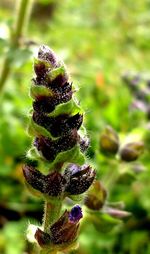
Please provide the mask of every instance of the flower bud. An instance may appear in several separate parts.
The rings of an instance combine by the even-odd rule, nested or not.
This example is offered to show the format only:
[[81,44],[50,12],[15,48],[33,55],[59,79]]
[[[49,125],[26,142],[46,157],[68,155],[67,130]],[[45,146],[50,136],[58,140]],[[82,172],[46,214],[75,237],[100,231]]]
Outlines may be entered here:
[[34,168],[30,166],[25,165],[23,168],[23,170],[24,176],[28,184],[32,186],[32,188],[33,188],[39,191],[44,194],[51,196],[60,196],[63,192],[66,184],[66,180],[65,179],[60,173],[55,171],[47,175],[43,175],[41,172]]
[[72,116],[70,116],[66,114],[60,115],[56,117],[50,117],[40,113],[40,112],[35,111],[33,114],[33,119],[35,123],[43,127],[48,131],[50,132],[50,134],[54,137],[58,137],[65,134],[69,132],[73,129],[79,129],[81,125],[83,120],[83,116],[78,113],[76,115]]
[[67,184],[65,190],[69,195],[76,195],[81,194],[88,190],[89,186],[90,187],[94,180],[96,172],[88,165],[78,166],[74,164],[70,164],[68,168],[66,169],[64,173],[64,177],[66,178]]
[[105,189],[100,181],[95,181],[92,186],[87,195],[85,199],[85,204],[89,209],[94,210],[100,210],[103,206],[105,202],[107,195],[106,189]]
[[80,207],[81,206],[75,205],[70,212],[66,211],[64,213],[59,219],[59,220],[52,225],[50,229],[51,240],[54,244],[58,244],[71,243],[76,240],[79,226],[79,221],[82,217],[82,211]]
[[60,152],[64,152],[69,150],[75,146],[77,144],[79,137],[77,132],[76,129],[74,129],[68,135],[64,135],[59,138],[55,140],[42,136],[41,137],[37,137],[34,142],[34,145],[37,149],[47,161],[53,161]]
[[144,144],[141,142],[132,142],[127,144],[121,149],[120,154],[120,156],[123,161],[125,161],[129,162],[134,161],[139,158],[139,157],[143,152],[144,148]]
[[40,159],[48,161],[51,166],[48,168],[53,168],[55,164],[59,163],[68,162],[76,163],[80,164],[84,163],[84,155],[83,153],[88,145],[86,141],[84,142],[78,133],[83,121],[83,112],[73,96],[74,91],[72,87],[72,83],[69,82],[69,78],[64,63],[60,61],[53,51],[49,47],[42,45],[39,50],[38,55],[34,62],[35,76],[31,85],[30,94],[33,99],[33,111],[28,130],[29,134],[35,136],[33,144],[30,150],[32,153],[32,158]]
[[60,60],[59,62],[58,58],[52,49],[51,49],[47,46],[44,45],[40,46],[38,53],[38,59],[42,60],[50,64],[51,66],[51,68],[55,68],[60,66]]
[[119,139],[117,133],[109,126],[107,126],[103,131],[100,137],[100,148],[103,153],[110,154],[116,154],[118,150],[119,146]]
[[72,209],[69,214],[69,220],[73,222],[74,223],[78,222],[83,216],[82,214],[82,210],[80,206],[79,205],[75,205]]
[[79,205],[75,205],[70,212],[66,210],[60,218],[50,227],[49,231],[50,233],[49,234],[44,232],[38,228],[35,234],[35,237],[41,247],[44,247],[44,245],[51,244],[54,246],[56,245],[60,245],[67,244],[67,245],[72,243],[76,240],[78,232],[79,224],[79,220],[83,217],[81,208]]

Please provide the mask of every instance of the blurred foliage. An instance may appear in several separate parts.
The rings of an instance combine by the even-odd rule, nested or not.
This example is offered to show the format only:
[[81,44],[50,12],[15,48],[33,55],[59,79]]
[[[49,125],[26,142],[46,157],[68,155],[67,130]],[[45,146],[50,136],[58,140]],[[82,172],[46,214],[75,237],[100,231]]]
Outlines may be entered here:
[[[99,253],[104,254],[150,254],[150,204],[149,199],[150,195],[149,160],[150,142],[149,131],[150,127],[148,116],[137,108],[130,107],[134,96],[123,81],[121,77],[124,72],[131,70],[139,74],[149,74],[150,59],[149,55],[150,47],[150,14],[150,0],[124,1],[118,0],[112,1],[86,0],[78,0],[74,1],[68,0],[57,1],[41,0],[35,0],[27,34],[22,40],[22,45],[18,50],[10,51],[10,58],[15,59],[1,99],[0,118],[0,210],[0,254],[14,254],[33,253],[31,248],[25,241],[25,229],[29,221],[41,221],[42,207],[41,201],[33,199],[23,186],[22,167],[26,151],[32,141],[26,133],[29,112],[31,105],[31,100],[28,96],[29,87],[31,83],[32,71],[32,57],[40,44],[47,44],[57,52],[64,60],[71,74],[72,78],[79,88],[78,97],[85,110],[85,122],[91,142],[87,155],[90,162],[97,170],[97,178],[102,181],[108,192],[108,202],[117,202],[121,200],[125,203],[125,209],[133,214],[122,223],[108,216],[99,215],[95,218],[89,215],[89,223],[83,223],[81,228],[80,247],[76,253],[81,254]],[[122,162],[117,158],[102,154],[99,147],[100,135],[107,124],[113,127],[118,134],[122,144],[142,140],[145,144],[145,151],[138,161],[130,163]],[[14,18],[12,10],[14,10],[14,0],[0,0],[0,61],[1,67],[6,53],[9,48],[9,38],[13,25]]]

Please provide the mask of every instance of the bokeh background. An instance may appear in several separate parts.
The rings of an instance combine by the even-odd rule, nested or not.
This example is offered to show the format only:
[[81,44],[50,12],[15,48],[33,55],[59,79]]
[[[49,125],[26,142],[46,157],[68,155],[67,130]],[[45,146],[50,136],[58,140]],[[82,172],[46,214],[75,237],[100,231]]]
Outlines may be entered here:
[[[26,28],[16,47],[11,47],[11,35],[13,31],[17,13],[14,0],[0,0],[0,71],[3,71],[4,61],[7,57],[6,73],[6,80],[0,88],[0,254],[34,254],[31,245],[25,240],[26,229],[29,222],[36,223],[41,221],[43,205],[41,200],[33,198],[25,188],[22,173],[22,166],[26,152],[33,140],[26,133],[29,112],[32,102],[28,95],[33,74],[32,59],[39,45],[46,44],[55,50],[65,62],[71,75],[72,80],[79,87],[78,98],[85,111],[85,123],[91,143],[88,153],[88,158],[97,171],[97,178],[103,180],[108,192],[108,202],[124,201],[125,209],[133,214],[120,223],[108,218],[104,221],[98,220],[94,223],[87,222],[82,225],[80,239],[80,249],[73,253],[84,254],[150,254],[150,190],[149,121],[149,111],[148,104],[150,97],[149,93],[150,67],[150,0],[141,1],[119,0],[75,0],[37,0],[33,1],[32,11]],[[102,155],[99,148],[99,140],[101,132],[106,125],[112,126],[117,132],[122,142],[131,141],[144,140],[145,146],[144,154],[134,163],[124,163],[114,158]],[[134,94],[122,79],[122,75],[131,71],[138,79],[140,88],[147,91],[146,98],[134,98]],[[114,182],[113,174],[118,167],[120,174]]]

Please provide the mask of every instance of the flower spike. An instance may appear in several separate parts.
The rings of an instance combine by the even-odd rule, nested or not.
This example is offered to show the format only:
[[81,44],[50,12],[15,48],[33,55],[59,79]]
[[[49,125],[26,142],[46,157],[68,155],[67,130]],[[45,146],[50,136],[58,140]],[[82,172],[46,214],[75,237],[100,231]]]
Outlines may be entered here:
[[[62,215],[61,210],[64,198],[68,197],[72,199],[75,197],[87,191],[92,184],[96,173],[89,165],[85,164],[85,152],[89,145],[89,139],[87,138],[86,131],[83,125],[84,114],[80,106],[75,98],[75,94],[76,90],[73,84],[69,80],[69,76],[64,64],[49,47],[43,45],[39,48],[38,55],[34,60],[34,71],[35,73],[30,90],[30,95],[33,100],[28,131],[33,138],[32,146],[27,155],[27,162],[22,169],[27,186],[32,193],[39,196],[45,200],[45,210],[42,228],[36,228],[36,233],[34,230],[34,236],[41,249],[45,249],[43,253],[51,253],[59,251],[70,251],[72,247],[75,248],[79,230],[79,221],[83,216],[81,206],[75,205],[70,211],[66,210]],[[47,173],[42,169],[46,164]],[[32,160],[38,162],[37,164],[31,164]]]

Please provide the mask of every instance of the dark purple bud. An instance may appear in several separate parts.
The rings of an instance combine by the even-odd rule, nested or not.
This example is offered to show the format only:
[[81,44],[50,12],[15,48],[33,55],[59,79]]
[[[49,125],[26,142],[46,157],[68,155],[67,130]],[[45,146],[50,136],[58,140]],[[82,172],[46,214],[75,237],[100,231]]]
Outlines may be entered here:
[[67,85],[68,85],[68,75],[63,74],[65,75],[59,74],[52,82],[48,82],[48,87],[54,88],[56,90],[60,88],[58,87],[62,87],[62,88]]
[[82,123],[83,119],[83,115],[80,115],[78,112],[76,115],[72,116],[70,116],[66,114],[60,115],[56,117],[49,117],[49,121],[48,124],[49,126],[48,131],[55,137],[62,136],[60,135],[65,135],[70,132],[70,131],[74,129],[78,130],[80,127]]
[[36,230],[35,237],[35,238],[40,246],[43,247],[49,244],[50,244],[51,240],[50,239],[50,235],[49,234],[44,232],[40,229],[39,228]]
[[[79,221],[82,217],[82,212],[80,207],[78,206],[74,206],[77,207],[78,207],[78,213],[74,211],[74,208],[72,209],[70,213],[67,211],[65,211],[61,217],[50,227],[49,234],[44,232],[38,228],[35,234],[35,238],[38,242],[41,247],[43,247],[49,244],[57,245],[58,244],[70,244],[76,240],[79,226]],[[74,215],[79,218],[75,220],[69,220],[71,219],[69,217],[72,212],[74,217]]]
[[71,131],[73,129],[79,129],[82,123],[83,117],[83,116],[79,114],[79,113],[73,116],[70,116],[66,114],[62,114],[56,117],[50,117],[40,113],[36,112],[34,112],[33,115],[33,119],[35,123],[43,127],[50,132],[52,136],[57,137],[64,135]]
[[34,70],[37,76],[36,79],[37,84],[41,84],[42,83],[43,85],[47,85],[46,77],[50,70],[59,66],[60,66],[60,64],[54,52],[48,47],[43,45],[39,48],[38,57],[34,62]]
[[41,46],[40,47],[38,53],[38,58],[45,61],[49,62],[51,64],[52,68],[55,68],[60,66],[60,64],[56,55],[53,50],[52,50],[47,46],[43,45]]
[[53,95],[54,96],[37,96],[37,99],[33,102],[33,106],[34,110],[40,113],[49,113],[53,111],[58,104],[64,103],[70,101],[72,97],[72,86],[71,84],[67,84],[69,85],[63,88],[65,89],[59,89],[59,90],[54,92]]
[[26,180],[28,184],[32,186],[35,189],[43,193],[44,192],[45,184],[45,177],[41,172],[37,170],[33,167],[32,166],[24,165],[23,168],[23,173]]
[[50,228],[50,230],[51,240],[53,244],[66,244],[64,243],[70,244],[74,241],[76,240],[79,226],[79,221],[82,217],[82,213],[81,208],[78,207],[80,206],[74,206],[77,207],[77,210],[73,208],[72,209],[70,212],[66,211],[63,214]]
[[65,178],[58,172],[55,171],[51,173],[46,176],[46,186],[45,190],[46,194],[48,194],[50,196],[58,196],[62,194],[64,190],[66,183],[66,182]]
[[49,161],[53,161],[56,157],[58,153],[67,151],[74,147],[77,143],[79,139],[79,134],[78,136],[77,130],[72,130],[68,135],[64,136],[61,137],[55,140],[50,139],[42,136],[38,138],[36,138],[34,144],[38,151],[41,152],[41,153],[45,159]]
[[72,116],[68,118],[68,120],[66,124],[66,129],[68,125],[69,130],[70,129],[76,129],[74,128],[79,129],[80,128],[83,121],[83,115],[82,115],[78,113],[77,114]]
[[37,76],[35,80],[36,80],[36,85],[41,85],[41,84],[48,87],[52,89],[56,89],[56,91],[59,87],[63,87],[68,84],[68,78],[69,78],[64,66],[63,62],[61,62],[53,51],[48,47],[43,45],[39,48],[38,57],[34,63],[34,69]]
[[66,184],[66,180],[65,179],[60,173],[55,171],[47,175],[43,175],[41,172],[36,169],[30,166],[25,165],[23,168],[23,170],[24,176],[28,184],[32,186],[32,188],[33,188],[39,191],[44,194],[46,194],[50,196],[60,196],[63,192]]
[[50,97],[41,97],[41,98],[33,102],[33,109],[39,113],[48,113],[52,112],[55,108],[55,103],[53,103],[50,101],[52,100],[48,98]]
[[45,78],[46,73],[48,70],[45,63],[42,61],[37,61],[39,60],[35,61],[34,66],[34,70],[36,74],[37,75],[39,80],[43,78]]
[[71,210],[69,214],[69,220],[74,223],[79,221],[83,216],[81,207],[79,205],[75,205]]
[[91,167],[87,165],[82,165],[84,166],[80,167],[74,164],[70,164],[70,166],[66,169],[64,173],[64,177],[67,179],[66,193],[68,193],[70,195],[76,195],[81,194],[88,190],[89,186],[90,187],[94,180],[96,172]]

